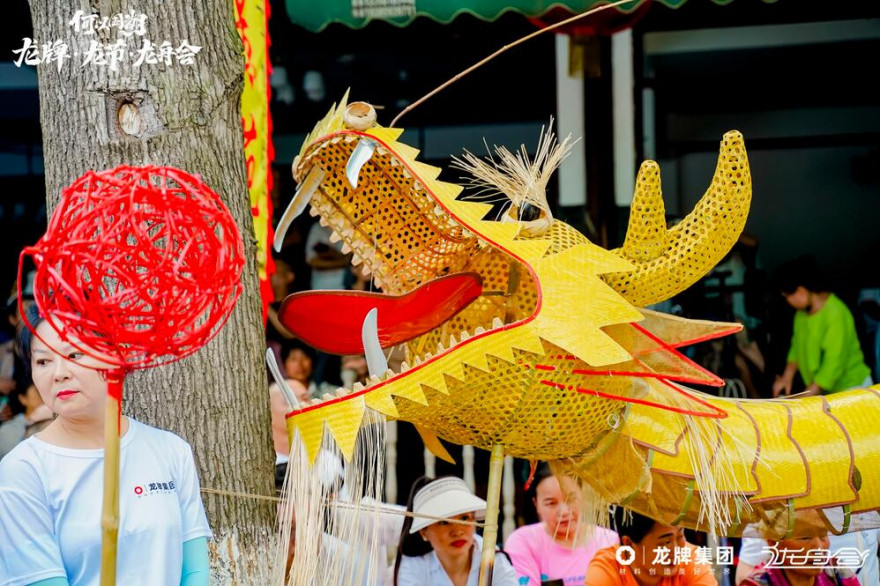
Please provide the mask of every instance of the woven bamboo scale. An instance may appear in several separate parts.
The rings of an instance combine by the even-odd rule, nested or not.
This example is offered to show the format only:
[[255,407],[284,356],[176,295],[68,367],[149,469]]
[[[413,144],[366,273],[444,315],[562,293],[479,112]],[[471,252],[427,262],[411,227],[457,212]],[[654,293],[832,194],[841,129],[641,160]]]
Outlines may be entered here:
[[[640,170],[627,238],[622,249],[605,251],[559,220],[540,236],[524,236],[518,222],[497,222],[487,217],[490,205],[460,199],[461,187],[437,180],[440,170],[416,161],[417,150],[396,141],[402,130],[375,126],[362,132],[343,125],[344,100],[311,132],[294,164],[294,178],[303,183],[316,168],[324,173],[311,195],[311,208],[388,294],[399,295],[440,276],[473,271],[483,278],[483,294],[451,320],[406,344],[407,359],[400,370],[305,405],[287,416],[290,435],[300,437],[313,460],[327,432],[348,456],[368,408],[415,424],[433,451],[448,458],[437,438],[487,449],[500,444],[508,455],[534,460],[553,460],[582,480],[587,491],[601,501],[621,503],[661,520],[706,529],[710,525],[732,535],[755,531],[776,536],[823,526],[835,532],[880,525],[880,445],[871,434],[880,412],[880,395],[873,389],[795,401],[727,401],[688,390],[679,383],[721,384],[721,380],[676,352],[676,347],[736,332],[739,325],[685,320],[640,308],[682,292],[714,267],[732,247],[744,225],[751,196],[749,166],[741,134],[733,131],[724,136],[713,182],[693,212],[675,228],[666,230],[658,165],[647,161]],[[359,142],[368,140],[376,149],[360,171],[355,189],[346,177],[346,166]]]

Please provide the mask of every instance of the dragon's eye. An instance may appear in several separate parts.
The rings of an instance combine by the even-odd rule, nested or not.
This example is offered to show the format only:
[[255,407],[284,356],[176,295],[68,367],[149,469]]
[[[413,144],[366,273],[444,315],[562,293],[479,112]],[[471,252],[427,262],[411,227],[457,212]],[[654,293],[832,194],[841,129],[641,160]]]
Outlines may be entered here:
[[528,202],[525,202],[519,207],[518,214],[520,221],[527,222],[536,220],[543,216],[543,211],[540,207],[533,205]]

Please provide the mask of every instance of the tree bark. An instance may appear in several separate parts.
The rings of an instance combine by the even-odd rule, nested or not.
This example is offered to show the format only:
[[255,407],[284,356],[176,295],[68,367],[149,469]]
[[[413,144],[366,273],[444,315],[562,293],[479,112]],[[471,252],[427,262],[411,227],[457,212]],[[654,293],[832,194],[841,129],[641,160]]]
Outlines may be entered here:
[[[38,65],[40,103],[48,208],[56,206],[63,188],[89,169],[100,170],[122,165],[170,165],[198,175],[221,196],[235,218],[243,235],[248,262],[243,275],[244,291],[227,325],[207,347],[181,362],[136,373],[125,380],[125,412],[138,420],[179,434],[192,444],[202,487],[255,495],[273,495],[273,465],[266,374],[262,363],[264,340],[256,265],[256,251],[246,177],[240,107],[244,65],[241,40],[234,26],[234,8],[231,0],[78,0],[74,2],[30,0],[36,45],[58,41],[68,44],[72,56],[60,70],[54,62]],[[212,544],[212,584],[269,584],[274,505],[265,500],[204,494],[204,499],[214,536]],[[133,12],[146,14],[146,35],[123,36],[116,27],[87,36],[69,24],[79,8],[100,18]],[[176,48],[183,40],[201,48],[189,66],[175,62],[132,66],[145,38],[158,47],[166,39]],[[91,40],[108,45],[125,38],[128,57],[116,68],[82,64]]]

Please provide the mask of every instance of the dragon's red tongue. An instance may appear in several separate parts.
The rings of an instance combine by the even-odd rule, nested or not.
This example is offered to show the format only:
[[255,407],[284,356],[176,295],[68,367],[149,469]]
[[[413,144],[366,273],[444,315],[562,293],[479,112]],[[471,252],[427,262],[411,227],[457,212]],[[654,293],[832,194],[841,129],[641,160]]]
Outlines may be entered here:
[[462,273],[433,280],[404,295],[398,296],[356,291],[308,291],[287,296],[279,309],[279,319],[284,326],[305,342],[322,351],[335,354],[360,354],[364,352],[361,336],[362,325],[367,314],[373,308],[378,308],[378,334],[381,347],[387,348],[414,338],[437,327],[463,309],[482,293],[481,277],[475,273]]

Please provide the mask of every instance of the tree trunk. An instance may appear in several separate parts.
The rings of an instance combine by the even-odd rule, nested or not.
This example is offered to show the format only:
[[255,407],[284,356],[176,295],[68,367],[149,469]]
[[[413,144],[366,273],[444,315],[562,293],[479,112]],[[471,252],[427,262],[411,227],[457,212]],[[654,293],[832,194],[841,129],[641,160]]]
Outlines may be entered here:
[[[234,8],[231,0],[80,0],[73,2],[30,0],[36,45],[60,41],[68,45],[71,56],[59,70],[55,62],[38,65],[39,87],[48,208],[56,206],[63,188],[89,169],[101,170],[121,165],[167,164],[198,175],[221,196],[240,225],[248,260],[243,276],[244,292],[224,329],[205,349],[179,363],[135,373],[126,380],[125,412],[146,423],[178,433],[193,445],[202,487],[255,495],[273,495],[273,474],[266,374],[262,362],[264,344],[258,283],[255,263],[256,251],[246,178],[240,107],[244,65],[241,40],[234,26]],[[212,544],[212,584],[268,584],[275,505],[266,500],[205,494],[204,499],[214,537]],[[69,24],[79,9],[103,18],[132,11],[146,14],[146,34],[126,37],[115,27],[88,35]],[[146,38],[158,48],[166,40],[175,48],[185,41],[201,48],[189,66],[179,62],[133,65]],[[91,40],[107,46],[123,38],[128,57],[115,66],[83,65]]]

